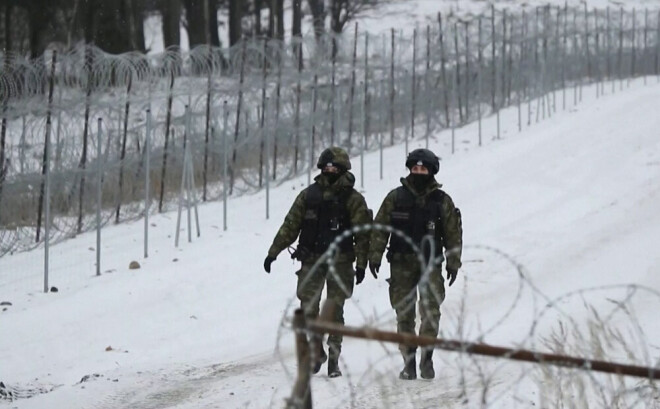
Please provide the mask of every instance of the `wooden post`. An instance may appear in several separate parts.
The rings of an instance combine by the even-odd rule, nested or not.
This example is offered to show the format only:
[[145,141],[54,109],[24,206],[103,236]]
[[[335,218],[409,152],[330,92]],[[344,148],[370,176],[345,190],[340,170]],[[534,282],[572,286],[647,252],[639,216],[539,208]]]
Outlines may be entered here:
[[431,347],[443,350],[512,360],[550,365],[567,368],[586,370],[617,375],[631,376],[646,379],[660,379],[660,369],[656,368],[622,364],[613,362],[601,361],[549,353],[544,353],[528,350],[503,347],[480,343],[474,343],[462,341],[448,340],[426,336],[417,336],[413,334],[388,332],[364,327],[359,328],[346,326],[339,324],[322,320],[316,320],[307,323],[307,328],[311,331],[321,334],[333,334],[362,339],[424,347]]
[[304,313],[302,309],[297,309],[294,314],[293,323],[293,328],[295,332],[296,351],[298,367],[297,379],[294,385],[291,397],[287,402],[287,409],[312,409],[311,372],[311,362],[310,349],[306,333],[306,323]]

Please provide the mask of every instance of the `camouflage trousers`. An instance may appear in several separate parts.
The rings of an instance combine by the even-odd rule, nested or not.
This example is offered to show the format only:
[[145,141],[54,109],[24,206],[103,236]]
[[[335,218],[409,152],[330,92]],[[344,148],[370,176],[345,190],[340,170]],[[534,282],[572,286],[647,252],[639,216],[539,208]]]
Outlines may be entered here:
[[[355,271],[352,266],[352,262],[336,262],[334,275],[329,273],[327,264],[323,264],[314,271],[310,271],[316,259],[303,261],[301,269],[296,273],[298,277],[297,288],[297,296],[301,302],[301,307],[305,312],[306,319],[316,319],[319,314],[320,297],[324,287],[327,283],[327,299],[334,301],[336,307],[334,311],[333,322],[344,324],[344,308],[345,300],[351,297],[353,291]],[[338,358],[341,351],[342,336],[330,334],[327,341],[330,358]]]
[[[419,261],[414,257],[407,255],[391,261],[390,265],[391,277],[387,280],[389,284],[389,294],[390,302],[396,313],[397,323],[397,332],[415,334],[416,307],[419,289],[419,308],[421,319],[419,335],[433,337],[437,337],[439,331],[440,307],[445,297],[444,280],[441,273],[441,264],[434,267],[425,279],[420,283],[422,273]],[[399,348],[404,357],[416,349],[401,344]]]

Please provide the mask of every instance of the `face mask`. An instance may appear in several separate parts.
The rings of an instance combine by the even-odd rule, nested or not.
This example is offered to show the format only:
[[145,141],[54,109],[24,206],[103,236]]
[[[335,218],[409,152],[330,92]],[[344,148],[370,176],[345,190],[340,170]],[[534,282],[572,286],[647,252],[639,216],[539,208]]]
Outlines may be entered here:
[[329,183],[329,184],[333,184],[340,178],[341,174],[342,173],[335,173],[327,172],[323,172],[323,174]]
[[429,183],[433,177],[433,175],[427,174],[411,174],[410,177],[410,181],[412,186],[418,191],[422,191]]

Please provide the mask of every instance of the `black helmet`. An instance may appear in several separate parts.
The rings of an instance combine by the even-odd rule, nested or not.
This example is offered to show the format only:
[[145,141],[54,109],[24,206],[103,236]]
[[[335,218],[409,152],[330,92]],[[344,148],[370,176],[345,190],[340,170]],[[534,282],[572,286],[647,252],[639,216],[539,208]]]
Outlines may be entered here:
[[351,169],[351,165],[348,154],[344,149],[337,147],[332,147],[324,150],[319,157],[317,164],[318,169],[322,169],[330,164],[342,170],[342,171],[346,171]]
[[421,165],[426,167],[432,175],[438,174],[439,168],[439,158],[431,151],[427,149],[420,148],[412,151],[408,154],[405,165],[409,169],[416,165]]

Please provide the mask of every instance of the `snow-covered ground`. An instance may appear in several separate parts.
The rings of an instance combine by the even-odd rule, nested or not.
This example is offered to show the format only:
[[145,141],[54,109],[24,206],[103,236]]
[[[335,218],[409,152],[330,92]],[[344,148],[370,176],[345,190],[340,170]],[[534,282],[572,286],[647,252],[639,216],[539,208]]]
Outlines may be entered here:
[[[17,390],[44,389],[52,392],[0,405],[13,408],[279,408],[291,391],[295,372],[294,341],[287,322],[295,305],[295,264],[282,253],[267,275],[261,265],[271,241],[294,197],[307,184],[305,175],[270,191],[270,220],[265,219],[265,192],[229,200],[229,230],[222,231],[222,202],[200,206],[201,237],[174,247],[175,213],[152,217],[150,258],[142,259],[142,222],[109,227],[103,230],[103,275],[94,277],[94,233],[85,234],[53,247],[50,284],[59,288],[59,293],[40,293],[40,250],[0,258],[0,301],[12,302],[0,310],[0,381]],[[573,354],[641,365],[659,366],[660,256],[656,248],[660,234],[660,144],[657,109],[660,104],[660,82],[650,77],[647,86],[637,79],[625,90],[596,99],[595,88],[584,88],[584,103],[561,111],[561,93],[557,94],[558,113],[518,132],[516,108],[502,111],[502,139],[495,140],[495,117],[484,121],[484,146],[477,147],[477,124],[456,131],[458,153],[450,154],[450,131],[435,134],[430,147],[443,158],[438,179],[464,213],[464,266],[455,285],[448,289],[441,324],[443,337],[548,351],[551,346]],[[324,370],[312,380],[314,408],[405,408],[480,407],[483,393],[489,408],[556,407],[543,402],[543,386],[557,379],[533,365],[486,359],[474,361],[460,354],[437,351],[435,358],[438,375],[434,381],[398,381],[400,361],[396,346],[346,339],[341,361],[344,377],[329,380]],[[377,281],[368,274],[346,306],[346,324],[392,330],[396,327],[387,296],[388,266],[384,266]],[[365,198],[375,210],[385,195],[405,173],[403,145],[384,149],[384,179],[379,180],[379,153],[365,155]],[[359,158],[352,158],[356,177],[360,181]],[[130,261],[138,260],[143,268],[128,270]],[[609,407],[594,397],[589,407]],[[606,392],[617,388],[601,380]],[[561,376],[578,376],[572,371],[563,371]]]

